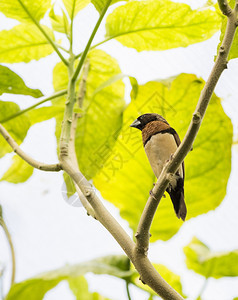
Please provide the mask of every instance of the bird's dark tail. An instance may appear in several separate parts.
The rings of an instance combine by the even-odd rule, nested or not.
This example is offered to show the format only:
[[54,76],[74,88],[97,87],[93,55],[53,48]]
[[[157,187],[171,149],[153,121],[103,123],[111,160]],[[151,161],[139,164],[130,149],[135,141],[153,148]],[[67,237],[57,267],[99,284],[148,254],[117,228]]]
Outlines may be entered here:
[[169,194],[173,204],[175,212],[178,218],[181,218],[184,222],[186,217],[187,211],[186,205],[184,199],[184,182],[182,178],[181,177],[177,180],[177,184],[175,188],[174,189],[171,187],[167,189],[167,191]]

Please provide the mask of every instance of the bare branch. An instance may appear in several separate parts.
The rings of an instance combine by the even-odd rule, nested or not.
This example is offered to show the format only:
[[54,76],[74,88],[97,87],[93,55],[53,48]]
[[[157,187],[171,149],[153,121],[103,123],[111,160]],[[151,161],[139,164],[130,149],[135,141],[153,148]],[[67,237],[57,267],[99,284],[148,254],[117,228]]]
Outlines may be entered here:
[[5,128],[0,124],[0,132],[3,137],[7,142],[16,154],[17,154],[25,161],[33,167],[43,171],[59,171],[62,169],[60,164],[59,163],[55,164],[46,164],[35,160],[28,155],[22,150],[21,149],[14,139],[13,139]]
[[[79,117],[79,115],[78,114],[74,114],[74,117],[72,122],[71,133],[69,144],[69,156],[70,160],[72,163],[77,169],[78,170],[79,168],[76,154],[75,147],[75,137],[77,126],[77,121]],[[86,210],[88,215],[91,215],[95,220],[96,218],[96,216],[94,211],[92,207],[89,203],[87,199],[82,192],[77,184],[74,182],[76,190],[78,194],[80,200]]]
[[225,35],[215,63],[208,79],[202,91],[196,108],[193,117],[186,134],[182,142],[175,153],[172,160],[165,166],[152,191],[153,195],[149,197],[141,217],[136,234],[137,244],[137,251],[145,254],[149,246],[149,239],[150,235],[149,232],[155,212],[169,182],[170,176],[174,174],[183,161],[186,156],[190,151],[197,134],[200,127],[208,105],[216,85],[222,73],[227,67],[227,60],[231,45],[235,34],[237,23],[237,3],[235,8],[229,15]]
[[156,293],[164,299],[177,300],[182,300],[183,298],[163,279],[155,269],[145,254],[139,253],[135,247],[135,244],[130,237],[124,230],[121,226],[107,210],[103,205],[90,184],[79,170],[72,163],[68,157],[62,156],[62,167],[76,183],[82,192],[89,203],[94,210],[96,218],[111,234],[115,239],[130,259],[141,276],[142,282],[146,284],[152,288]]

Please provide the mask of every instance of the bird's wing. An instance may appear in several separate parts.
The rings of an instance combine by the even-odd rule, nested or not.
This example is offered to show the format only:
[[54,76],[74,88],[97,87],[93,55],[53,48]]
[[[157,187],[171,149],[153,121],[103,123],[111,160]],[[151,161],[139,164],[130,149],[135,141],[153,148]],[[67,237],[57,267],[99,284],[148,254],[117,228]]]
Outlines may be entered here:
[[[178,147],[181,143],[179,136],[176,131],[172,128],[170,129],[172,129],[171,133],[172,133],[176,142],[176,143]],[[185,177],[184,162],[183,160],[182,164],[183,176],[183,180]]]

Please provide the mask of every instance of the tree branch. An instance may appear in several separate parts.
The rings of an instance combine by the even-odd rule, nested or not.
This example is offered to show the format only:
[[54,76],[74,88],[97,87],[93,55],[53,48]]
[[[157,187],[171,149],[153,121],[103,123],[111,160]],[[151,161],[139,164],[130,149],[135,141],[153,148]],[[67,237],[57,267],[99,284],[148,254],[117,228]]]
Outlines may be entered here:
[[[155,212],[170,180],[170,178],[177,170],[191,149],[201,124],[214,89],[222,73],[227,67],[227,60],[231,45],[235,34],[237,23],[238,2],[236,2],[235,9],[230,12],[228,16],[228,20],[225,35],[213,68],[207,81],[202,91],[196,108],[193,117],[186,134],[182,142],[175,153],[172,160],[166,164],[152,191],[153,195],[149,197],[141,217],[136,234],[137,243],[136,241],[137,251],[146,254],[149,246],[149,240],[150,236],[149,232]],[[220,3],[222,0],[219,0]]]
[[60,58],[63,63],[67,66],[68,64],[68,62],[63,56],[52,39],[51,38],[40,24],[32,15],[28,9],[21,0],[18,0],[19,3],[22,7],[26,13],[32,21],[38,28],[44,36],[46,39],[51,45]]
[[25,161],[33,167],[43,171],[59,171],[62,169],[60,164],[47,164],[40,162],[37,161],[32,158],[23,151],[16,142],[10,135],[6,129],[0,124],[0,132],[3,137],[7,142],[16,154],[17,154]]
[[221,11],[224,15],[229,16],[232,12],[232,10],[230,6],[229,5],[227,0],[218,0],[218,4]]
[[[69,157],[72,164],[78,169],[79,169],[76,153],[75,148],[75,135],[77,127],[77,121],[79,117],[79,115],[78,114],[74,114],[74,116],[71,129],[71,134],[69,144]],[[86,210],[88,215],[91,215],[95,220],[96,218],[96,216],[94,210],[87,200],[86,198],[76,183],[74,181],[74,184],[80,200],[82,204]]]

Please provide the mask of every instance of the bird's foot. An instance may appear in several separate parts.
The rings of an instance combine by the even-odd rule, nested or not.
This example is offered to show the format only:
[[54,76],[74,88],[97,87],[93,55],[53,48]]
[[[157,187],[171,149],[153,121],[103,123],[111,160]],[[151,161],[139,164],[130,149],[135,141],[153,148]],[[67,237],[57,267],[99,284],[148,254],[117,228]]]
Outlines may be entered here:
[[149,193],[151,197],[155,200],[157,200],[152,190],[151,189]]

